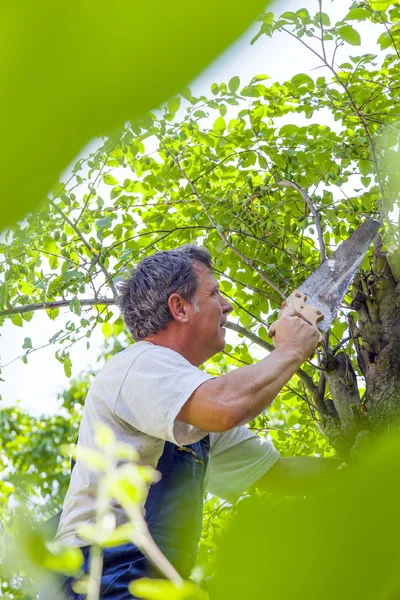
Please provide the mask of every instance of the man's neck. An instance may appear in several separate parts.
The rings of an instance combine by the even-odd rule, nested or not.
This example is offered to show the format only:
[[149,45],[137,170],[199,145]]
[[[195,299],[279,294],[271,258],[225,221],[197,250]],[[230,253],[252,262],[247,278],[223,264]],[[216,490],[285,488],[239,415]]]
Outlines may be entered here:
[[172,350],[180,354],[194,366],[200,366],[202,363],[197,356],[194,347],[192,350],[192,345],[189,341],[185,339],[185,336],[180,335],[176,332],[169,332],[168,330],[164,330],[156,334],[151,335],[143,339],[142,341],[146,341],[162,347],[170,348]]

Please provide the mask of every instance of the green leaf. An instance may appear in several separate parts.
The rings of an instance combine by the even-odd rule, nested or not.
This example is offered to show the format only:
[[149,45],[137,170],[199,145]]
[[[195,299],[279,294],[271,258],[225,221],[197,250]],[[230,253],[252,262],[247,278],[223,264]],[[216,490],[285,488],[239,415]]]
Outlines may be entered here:
[[291,427],[299,422],[300,414],[296,411],[294,411],[290,413],[290,414],[287,421],[288,426]]
[[57,308],[49,308],[51,309],[46,309],[46,312],[49,317],[51,320],[55,320],[58,317],[59,313],[59,309]]
[[24,342],[22,348],[25,349],[32,349],[32,342],[30,338],[26,337],[24,340]]
[[208,600],[208,594],[199,588],[193,583],[185,580],[182,585],[176,585],[170,581],[144,578],[133,582],[129,585],[129,589],[133,595],[146,600]]
[[362,21],[368,19],[371,15],[371,13],[367,10],[363,8],[357,8],[350,10],[350,11],[343,20],[345,21],[352,20]]
[[249,86],[245,86],[240,92],[242,96],[254,97],[258,97],[260,95],[259,94],[254,86],[250,85]]
[[110,323],[108,321],[104,323],[102,327],[102,332],[106,339],[107,339],[112,335],[113,331],[113,329]]
[[274,20],[274,13],[270,12],[269,12],[263,15],[263,23],[265,23],[271,25],[273,24]]
[[58,197],[63,191],[65,188],[65,184],[61,182],[59,182],[55,184],[52,189],[51,192],[54,198]]
[[15,325],[19,327],[23,327],[23,322],[22,318],[20,314],[12,314],[10,318],[11,320],[14,324]]
[[303,22],[309,22],[310,20],[310,16],[308,10],[305,8],[300,8],[296,13],[300,18]]
[[103,177],[103,181],[105,184],[114,186],[114,185],[118,184],[118,181],[110,174],[104,174]]
[[181,92],[181,96],[187,100],[187,101],[191,101],[192,99],[192,93],[190,89],[191,88],[184,88]]
[[296,13],[287,11],[289,12],[287,12],[283,13],[280,18],[295,22],[298,20],[298,16]]
[[353,27],[349,25],[344,25],[346,26],[341,27],[337,30],[337,34],[338,34],[340,38],[351,45],[356,46],[361,45],[361,39],[360,35]]
[[100,219],[96,221],[96,224],[97,228],[109,228],[111,224],[112,220],[111,215],[107,215],[107,216]]
[[282,136],[294,135],[298,133],[300,131],[299,130],[298,126],[289,124],[284,126],[280,129],[279,134]]
[[111,199],[115,199],[116,198],[120,195],[123,190],[124,189],[120,186],[116,186],[111,190],[110,197]]
[[237,76],[233,76],[229,81],[228,86],[229,90],[233,93],[237,91],[240,85],[240,78]]
[[224,132],[226,128],[226,124],[225,119],[221,116],[219,117],[218,117],[214,123],[213,128],[220,133],[222,133]]
[[72,363],[70,358],[68,357],[70,356],[65,356],[63,361],[63,365],[65,374],[68,378],[71,377],[72,369]]
[[322,12],[321,15],[321,19],[322,23],[325,27],[329,27],[331,25],[331,21],[329,15],[325,14],[327,13]]
[[76,296],[69,302],[69,306],[72,312],[79,316],[81,315],[81,305],[79,300]]
[[364,177],[369,175],[370,174],[373,167],[372,166],[372,162],[370,161],[364,160],[360,160],[359,163],[359,168],[361,175],[365,176]]
[[171,113],[175,113],[179,110],[180,104],[180,98],[177,96],[169,99],[167,104],[168,108],[168,111]]
[[219,87],[218,84],[214,83],[211,86],[211,90],[214,95],[218,95],[219,91]]
[[253,77],[251,81],[251,85],[255,83],[269,79],[271,77],[265,74],[258,74]]
[[72,576],[76,576],[83,564],[83,558],[82,553],[79,548],[73,547],[58,547],[56,553],[47,552],[43,562],[43,567],[49,570]]
[[303,74],[298,74],[293,77],[291,81],[296,86],[306,85],[314,87],[314,81],[309,75],[302,73]]
[[0,305],[4,307],[5,306],[6,306],[8,294],[8,287],[6,283],[2,283],[4,284],[0,284]]
[[378,43],[380,46],[382,50],[386,49],[392,45],[393,41],[391,36],[389,32],[385,32],[380,35],[378,39]]
[[373,10],[378,11],[384,11],[390,6],[394,3],[393,0],[380,0],[378,1],[370,0],[370,5]]

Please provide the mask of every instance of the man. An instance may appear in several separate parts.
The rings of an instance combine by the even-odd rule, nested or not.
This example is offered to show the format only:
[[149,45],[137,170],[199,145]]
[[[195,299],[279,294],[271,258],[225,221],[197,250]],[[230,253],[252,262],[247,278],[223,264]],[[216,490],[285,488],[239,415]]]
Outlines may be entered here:
[[[188,578],[194,564],[201,528],[202,506],[205,488],[233,503],[252,485],[270,489],[280,481],[289,480],[293,474],[310,470],[307,462],[294,471],[291,463],[283,459],[269,442],[252,434],[244,425],[264,411],[304,361],[312,355],[318,343],[318,331],[296,315],[285,317],[278,321],[274,338],[275,349],[270,355],[254,365],[241,368],[219,377],[212,377],[198,367],[225,347],[225,325],[232,306],[221,294],[212,270],[211,256],[204,248],[186,245],[174,250],[156,253],[142,260],[121,288],[120,307],[126,324],[136,343],[112,358],[98,374],[86,399],[78,443],[94,448],[93,427],[98,420],[112,427],[117,440],[133,445],[139,452],[142,462],[156,467],[161,474],[161,481],[151,486],[144,507],[147,523],[155,541],[183,578]],[[96,493],[96,476],[78,459],[72,474],[57,535],[59,541],[81,546],[87,567],[89,548],[77,533],[77,523],[93,519]],[[157,575],[150,563],[132,543],[104,550],[101,597],[119,600],[131,598],[127,585],[134,579]],[[68,598],[80,598],[71,590],[72,578],[66,578],[60,588]],[[115,507],[116,522],[119,526],[126,520],[121,508]]]

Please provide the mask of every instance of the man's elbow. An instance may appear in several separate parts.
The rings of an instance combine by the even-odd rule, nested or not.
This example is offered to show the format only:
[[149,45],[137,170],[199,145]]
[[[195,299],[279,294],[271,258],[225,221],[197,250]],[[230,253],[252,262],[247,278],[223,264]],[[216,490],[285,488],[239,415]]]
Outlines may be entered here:
[[221,402],[218,410],[216,414],[215,422],[213,424],[213,432],[217,433],[221,433],[235,428],[247,422],[242,408],[235,406],[230,403]]
[[237,393],[221,385],[223,381],[217,381],[223,377],[216,380],[211,380],[204,383],[198,388],[186,402],[177,416],[177,420],[193,425],[203,430],[213,433],[223,433],[250,421],[253,417],[248,414],[248,403],[245,402],[242,396],[238,397]]

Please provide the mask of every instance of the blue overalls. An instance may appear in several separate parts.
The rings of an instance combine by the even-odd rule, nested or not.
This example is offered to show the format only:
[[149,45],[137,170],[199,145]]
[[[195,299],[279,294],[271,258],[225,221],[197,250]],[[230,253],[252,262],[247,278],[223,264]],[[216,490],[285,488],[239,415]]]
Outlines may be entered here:
[[[200,441],[187,446],[179,447],[169,442],[165,442],[164,450],[156,468],[161,474],[160,481],[151,486],[145,505],[146,519],[150,532],[157,545],[184,579],[188,579],[196,559],[197,548],[201,533],[204,490],[204,478],[209,456],[210,443],[208,435]],[[163,577],[137,547],[130,543],[121,546],[104,549],[103,562],[103,571],[100,590],[100,599],[107,598],[114,600],[133,600],[128,590],[129,582],[144,577]],[[75,580],[69,577],[63,580],[57,593],[64,592],[64,597],[69,600],[83,600],[85,596],[75,594],[70,586]],[[82,548],[84,556],[84,571],[88,570],[90,546]]]

